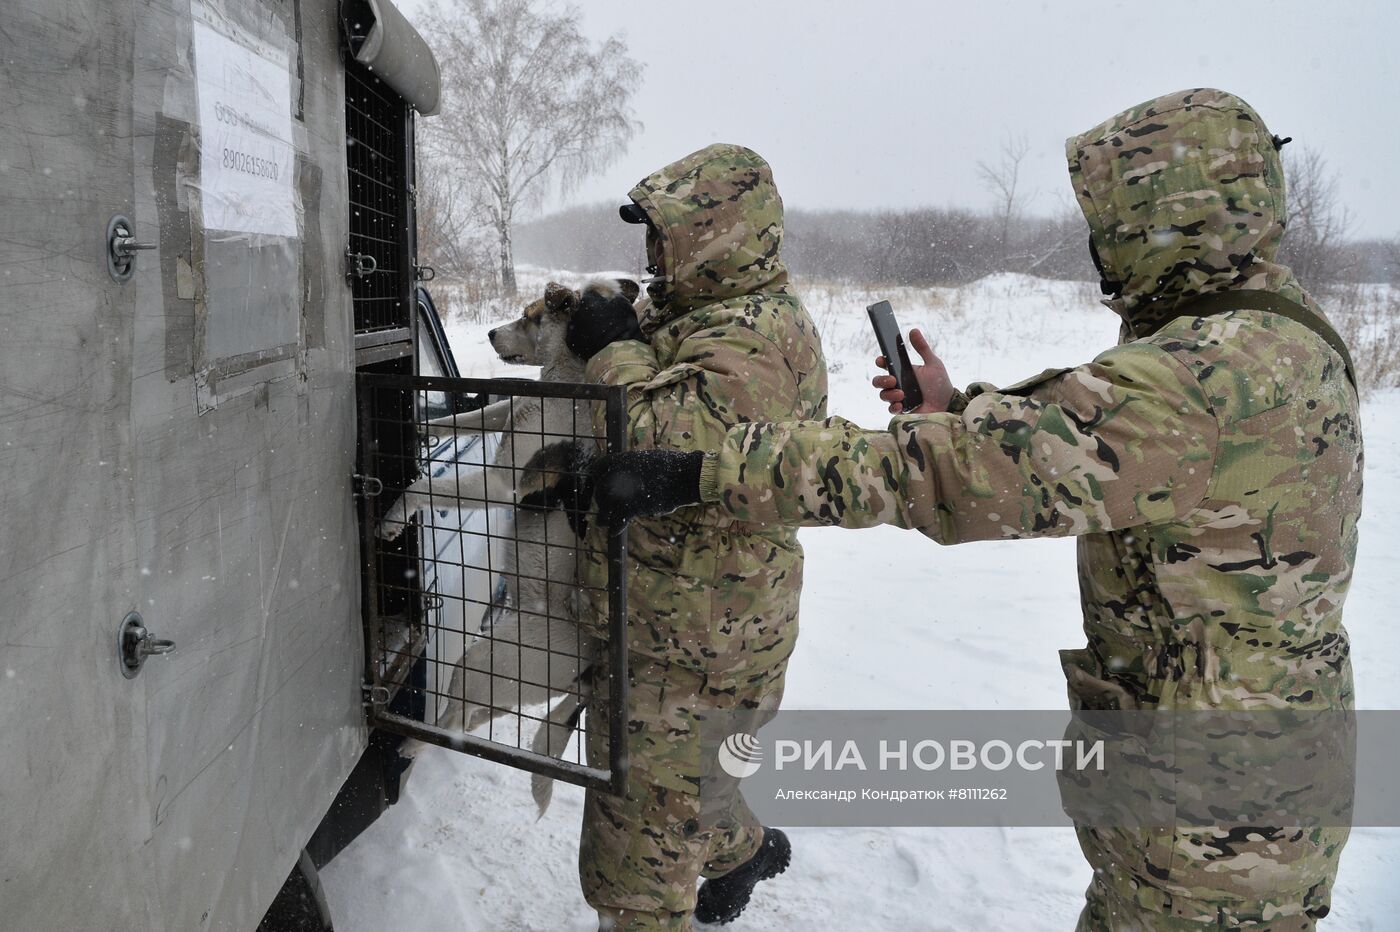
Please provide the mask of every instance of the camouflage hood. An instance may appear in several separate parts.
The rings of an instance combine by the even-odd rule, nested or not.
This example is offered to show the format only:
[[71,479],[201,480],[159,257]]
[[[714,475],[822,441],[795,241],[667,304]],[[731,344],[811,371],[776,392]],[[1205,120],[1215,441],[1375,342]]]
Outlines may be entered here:
[[1286,222],[1284,173],[1275,140],[1255,110],[1237,96],[1215,89],[1195,89],[1166,95],[1132,108],[1067,141],[1066,152],[1076,196],[1088,222],[1105,280],[1122,285],[1120,295],[1105,303],[1118,312],[1138,337],[1149,333],[1174,316],[1173,309],[1191,297],[1231,289],[1265,289],[1310,304],[1285,267],[1273,263]]
[[783,233],[783,207],[768,164],[752,150],[736,145],[714,144],[696,152],[649,175],[630,192],[631,200],[644,210],[659,239],[658,273],[662,280],[648,287],[653,303],[643,323],[647,329],[701,306],[760,292],[783,292],[788,276],[779,254]]

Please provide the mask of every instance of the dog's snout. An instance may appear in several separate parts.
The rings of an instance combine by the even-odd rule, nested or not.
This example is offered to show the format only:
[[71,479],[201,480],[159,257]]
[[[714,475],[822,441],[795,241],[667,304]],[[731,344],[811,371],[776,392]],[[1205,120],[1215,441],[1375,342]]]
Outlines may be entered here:
[[500,328],[494,328],[489,331],[487,335],[489,340],[494,343],[497,334]]

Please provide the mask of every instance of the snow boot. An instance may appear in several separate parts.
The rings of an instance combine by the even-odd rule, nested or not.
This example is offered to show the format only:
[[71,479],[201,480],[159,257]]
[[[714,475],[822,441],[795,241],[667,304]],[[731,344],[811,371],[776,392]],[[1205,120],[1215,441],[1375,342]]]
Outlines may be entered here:
[[699,889],[694,916],[695,921],[707,924],[726,924],[736,919],[748,904],[753,890],[758,882],[771,878],[785,871],[790,862],[791,846],[787,836],[781,830],[765,827],[763,839],[759,849],[750,859],[722,876],[706,880]]

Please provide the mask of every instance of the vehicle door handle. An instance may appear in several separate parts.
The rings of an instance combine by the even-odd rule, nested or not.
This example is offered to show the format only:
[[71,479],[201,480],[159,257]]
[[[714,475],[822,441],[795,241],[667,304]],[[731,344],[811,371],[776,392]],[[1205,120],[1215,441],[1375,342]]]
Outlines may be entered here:
[[139,673],[147,658],[151,656],[169,654],[175,651],[176,645],[173,640],[152,637],[145,625],[142,616],[137,612],[132,612],[125,616],[119,629],[118,644],[122,673],[128,679],[133,678]]
[[133,276],[136,252],[157,249],[159,244],[138,242],[134,232],[134,225],[130,219],[123,215],[114,215],[109,221],[107,228],[107,263],[110,276],[116,281],[125,282]]

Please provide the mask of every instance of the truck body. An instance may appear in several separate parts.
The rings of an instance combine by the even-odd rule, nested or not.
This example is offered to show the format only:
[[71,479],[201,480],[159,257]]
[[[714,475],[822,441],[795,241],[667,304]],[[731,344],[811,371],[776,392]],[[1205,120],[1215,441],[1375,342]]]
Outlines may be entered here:
[[[365,713],[360,545],[354,482],[357,452],[356,369],[414,373],[412,113],[436,108],[436,68],[422,41],[385,0],[338,4],[332,0],[10,0],[0,16],[0,190],[0,627],[0,926],[17,929],[254,930],[371,744]],[[365,178],[364,149],[379,130],[398,150],[367,154],[398,172]],[[354,97],[354,86],[384,98],[377,112]]]

